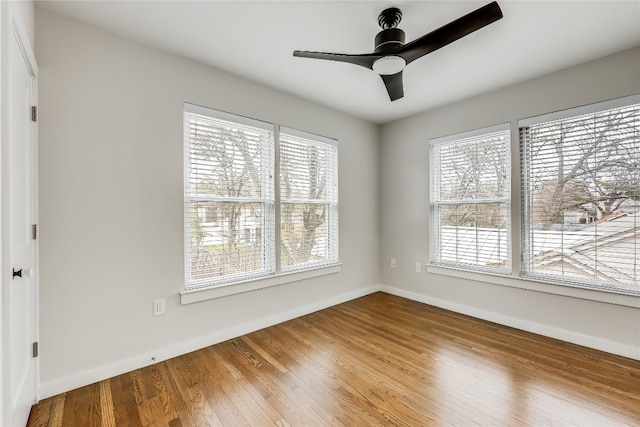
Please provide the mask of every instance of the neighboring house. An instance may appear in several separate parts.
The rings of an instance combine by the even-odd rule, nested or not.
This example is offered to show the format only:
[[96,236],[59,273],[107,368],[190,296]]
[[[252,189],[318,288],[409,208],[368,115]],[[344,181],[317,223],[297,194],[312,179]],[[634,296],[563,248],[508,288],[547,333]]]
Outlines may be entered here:
[[[547,271],[551,273],[562,271],[565,276],[609,282],[637,283],[640,269],[640,250],[637,237],[640,232],[640,211],[634,214],[624,213],[605,220],[596,221],[580,232],[558,234],[554,236],[548,231],[546,237],[554,237],[549,239],[545,239],[536,253],[540,254],[534,261],[534,268],[538,273]],[[536,234],[542,232],[534,230]]]
[[[201,246],[208,249],[228,245],[229,241],[229,235],[228,225],[223,216],[215,206],[200,206],[198,209],[198,218],[201,224],[204,234]],[[262,238],[262,223],[259,218],[248,213],[248,210],[241,210],[239,217],[237,220],[240,232],[236,240],[236,244],[253,244],[260,243]]]
[[[622,213],[603,220],[599,220],[570,231],[558,229],[544,230],[532,230],[535,257],[532,270],[538,273],[555,273],[562,272],[567,276],[614,283],[638,283],[640,268],[640,248],[636,239],[640,232],[640,211],[635,213]],[[442,230],[442,261],[484,265],[505,265],[507,257],[507,239],[505,230],[485,228],[443,226]]]

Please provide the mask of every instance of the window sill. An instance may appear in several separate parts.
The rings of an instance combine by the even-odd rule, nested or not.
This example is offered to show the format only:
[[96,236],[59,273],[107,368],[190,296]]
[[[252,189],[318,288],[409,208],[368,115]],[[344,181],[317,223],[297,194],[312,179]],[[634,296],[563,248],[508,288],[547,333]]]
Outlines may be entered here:
[[510,276],[486,273],[482,273],[442,266],[427,265],[427,272],[433,274],[448,276],[498,285],[507,286],[528,290],[589,300],[636,308],[640,308],[640,296],[629,293],[608,291],[595,289],[591,289],[568,285],[551,283],[531,278],[522,278]]
[[241,293],[253,291],[279,285],[341,272],[341,263],[306,270],[282,273],[270,276],[247,281],[233,283],[211,287],[188,290],[183,290],[180,294],[182,305],[218,298]]

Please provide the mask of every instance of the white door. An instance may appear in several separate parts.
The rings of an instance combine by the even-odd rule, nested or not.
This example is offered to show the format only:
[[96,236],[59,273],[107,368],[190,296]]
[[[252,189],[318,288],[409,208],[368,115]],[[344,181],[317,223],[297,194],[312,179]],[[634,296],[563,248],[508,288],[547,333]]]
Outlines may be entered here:
[[3,308],[4,344],[4,367],[5,426],[25,426],[31,406],[37,400],[36,366],[32,347],[37,333],[36,313],[37,299],[37,250],[32,227],[37,217],[36,146],[36,125],[31,119],[31,107],[34,103],[35,93],[35,80],[28,61],[22,51],[16,36],[12,31],[8,43],[9,77],[8,98],[8,140],[3,143],[2,176],[9,184],[3,183],[3,205],[3,244],[5,248],[4,260],[8,263],[3,282],[4,288]]

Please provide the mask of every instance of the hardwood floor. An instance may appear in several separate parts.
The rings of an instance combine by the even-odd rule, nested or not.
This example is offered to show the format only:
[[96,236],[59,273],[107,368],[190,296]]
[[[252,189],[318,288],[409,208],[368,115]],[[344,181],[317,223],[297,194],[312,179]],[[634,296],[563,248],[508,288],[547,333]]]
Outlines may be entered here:
[[376,293],[275,326],[44,400],[33,407],[28,426],[278,426],[306,426],[547,425],[640,425],[640,362],[501,326],[386,294]]

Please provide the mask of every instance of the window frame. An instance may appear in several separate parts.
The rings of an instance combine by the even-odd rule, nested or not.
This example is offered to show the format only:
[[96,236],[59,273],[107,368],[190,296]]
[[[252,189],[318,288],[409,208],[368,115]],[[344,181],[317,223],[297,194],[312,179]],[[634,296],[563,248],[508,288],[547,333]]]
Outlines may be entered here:
[[[184,172],[183,193],[184,283],[180,292],[182,305],[265,288],[340,272],[341,264],[339,257],[338,196],[338,161],[339,153],[337,140],[259,120],[190,103],[185,101],[183,109],[183,148],[184,154],[183,158]],[[272,267],[267,271],[236,275],[230,275],[218,280],[206,280],[190,286],[189,255],[191,241],[188,203],[202,199],[188,194],[188,183],[190,178],[189,145],[187,130],[187,113],[198,114],[246,126],[254,126],[271,131],[268,150],[271,154],[267,181],[271,187],[268,192],[272,198],[262,197],[261,203],[270,204],[270,218],[263,218],[263,222],[270,222],[273,226],[270,232],[263,226],[262,240],[272,239],[265,244],[273,249],[264,254],[272,259],[264,261]],[[331,239],[334,245],[331,249],[334,256],[326,262],[309,263],[289,269],[281,267],[280,207],[282,203],[280,196],[280,131],[308,138],[323,143],[330,143],[335,149],[335,214],[329,218],[336,225],[326,232],[335,232],[335,238]],[[215,199],[207,197],[207,201]]]
[[[511,208],[512,234],[511,238],[512,270],[511,274],[506,275],[489,272],[470,270],[448,265],[431,265],[430,260],[431,244],[427,245],[428,251],[427,266],[426,271],[431,274],[500,286],[509,287],[548,294],[601,302],[640,309],[640,290],[608,289],[581,286],[577,284],[553,282],[545,278],[525,276],[521,275],[522,234],[523,230],[522,222],[523,208],[522,203],[524,197],[521,193],[521,186],[519,124],[530,118],[520,119],[516,118],[510,121],[511,139],[511,187],[512,201]],[[589,109],[596,105],[606,106],[627,105],[640,102],[640,93],[595,103],[530,117],[544,117],[551,120],[570,110],[577,111],[582,108]],[[427,177],[431,181],[431,172]],[[426,209],[430,211],[430,203]]]
[[[550,124],[559,121],[577,119],[582,116],[593,115],[614,109],[620,109],[640,104],[640,94],[603,101],[557,111],[550,113],[534,116],[518,121],[520,168],[519,178],[521,187],[520,200],[521,207],[520,230],[520,265],[519,276],[523,279],[541,281],[555,285],[619,294],[640,295],[640,285],[616,284],[598,280],[588,280],[565,275],[547,273],[529,270],[527,266],[531,263],[529,251],[531,244],[529,240],[533,228],[528,219],[531,209],[531,196],[529,192],[529,171],[531,166],[526,159],[527,153],[525,147],[528,130],[531,126]],[[598,244],[594,241],[596,253]]]
[[[273,158],[274,160],[273,144],[275,129],[273,124],[188,103],[184,103],[184,132],[184,242],[185,290],[194,290],[213,287],[267,277],[275,273],[275,256],[273,243],[268,240],[275,234],[272,210],[275,206]],[[272,146],[259,146],[261,162],[267,162],[261,169],[261,197],[235,197],[216,195],[206,195],[191,191],[191,173],[194,164],[190,160],[190,139],[187,133],[191,124],[187,122],[187,114],[193,114],[245,127],[262,130],[268,132]],[[190,249],[191,244],[190,205],[196,203],[208,203],[237,203],[241,204],[254,203],[261,205],[261,216],[260,221],[262,230],[261,243],[263,264],[261,269],[247,273],[239,273],[210,278],[192,280],[190,271],[191,255]]]
[[[429,267],[439,267],[490,274],[505,275],[511,274],[512,268],[512,254],[511,199],[511,136],[509,122],[499,124],[431,139],[429,141],[429,218]],[[498,204],[504,204],[506,209],[505,216],[506,264],[503,268],[477,265],[461,262],[454,262],[440,259],[441,236],[441,217],[440,213],[443,206],[453,206],[462,204],[475,205]],[[457,200],[441,200],[439,191],[440,175],[440,148],[446,146],[452,146],[465,143],[466,141],[491,137],[501,133],[506,137],[505,144],[505,162],[504,166],[506,177],[504,185],[504,193],[502,197],[498,197]]]
[[[283,255],[279,255],[278,267],[283,273],[300,271],[335,264],[339,261],[339,203],[338,150],[337,140],[287,127],[280,126],[278,130],[277,152],[278,156],[278,191],[279,208],[276,213],[277,223],[282,228],[281,212],[283,204],[313,204],[326,206],[325,213],[325,250],[327,254],[327,260],[309,261],[288,266],[283,266]],[[282,193],[282,156],[283,145],[289,143],[283,135],[317,144],[327,146],[331,158],[327,159],[328,164],[327,178],[328,182],[325,183],[325,197],[321,199],[302,198],[296,199],[285,199]],[[277,250],[281,250],[284,239],[280,228]]]

